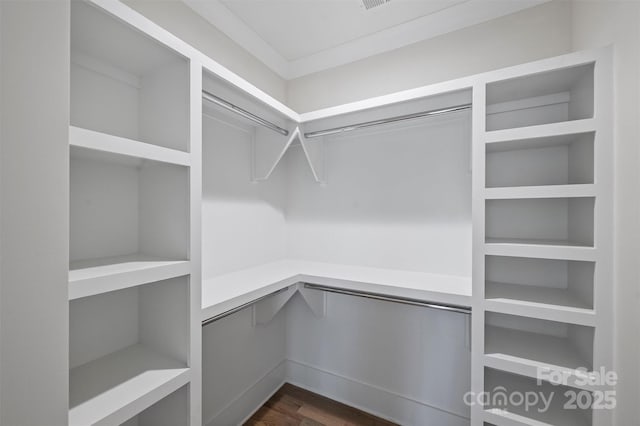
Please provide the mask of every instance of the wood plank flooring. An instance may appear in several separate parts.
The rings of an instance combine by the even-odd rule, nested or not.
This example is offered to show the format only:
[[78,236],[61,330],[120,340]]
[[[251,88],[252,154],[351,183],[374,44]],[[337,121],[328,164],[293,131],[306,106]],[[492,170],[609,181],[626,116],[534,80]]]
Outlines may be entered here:
[[244,426],[397,426],[396,424],[314,393],[286,383],[246,422]]

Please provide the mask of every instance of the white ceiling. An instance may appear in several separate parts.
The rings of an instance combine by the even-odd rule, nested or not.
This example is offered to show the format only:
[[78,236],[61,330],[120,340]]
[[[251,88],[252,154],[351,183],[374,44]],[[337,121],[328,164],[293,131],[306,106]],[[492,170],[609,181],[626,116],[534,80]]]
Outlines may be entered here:
[[548,0],[391,0],[385,4],[366,10],[362,4],[362,0],[182,0],[190,7],[284,78],[290,79],[351,62],[483,22],[543,3]]

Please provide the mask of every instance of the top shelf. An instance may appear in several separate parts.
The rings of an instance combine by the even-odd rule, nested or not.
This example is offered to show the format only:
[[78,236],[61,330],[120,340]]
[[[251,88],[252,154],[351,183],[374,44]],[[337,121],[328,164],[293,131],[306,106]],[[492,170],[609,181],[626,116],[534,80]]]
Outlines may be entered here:
[[123,22],[116,19],[94,5],[79,1],[71,3],[71,43],[70,86],[71,90],[70,121],[72,125],[100,132],[186,152],[190,149],[189,121],[190,101],[189,63],[185,57]]
[[492,131],[586,119],[594,117],[594,62],[582,65],[523,76],[487,84],[487,108],[486,127],[487,131]]
[[184,166],[190,166],[190,155],[185,152],[159,146],[95,131],[74,126],[70,126],[69,133],[70,146],[89,149],[97,151],[141,159],[161,162]]

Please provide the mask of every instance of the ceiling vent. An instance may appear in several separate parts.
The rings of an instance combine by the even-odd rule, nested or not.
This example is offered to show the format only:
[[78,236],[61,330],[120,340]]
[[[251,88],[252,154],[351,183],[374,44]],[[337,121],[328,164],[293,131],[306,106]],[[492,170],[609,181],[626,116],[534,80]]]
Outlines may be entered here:
[[392,0],[360,0],[361,2],[362,8],[363,6],[365,10],[369,10],[377,7],[382,6],[390,2]]

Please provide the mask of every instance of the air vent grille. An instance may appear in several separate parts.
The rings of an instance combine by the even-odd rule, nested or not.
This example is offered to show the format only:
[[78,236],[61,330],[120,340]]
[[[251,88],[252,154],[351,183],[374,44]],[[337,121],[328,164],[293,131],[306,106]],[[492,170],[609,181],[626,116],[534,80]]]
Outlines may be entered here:
[[381,6],[390,2],[392,0],[361,0],[361,3],[363,7],[367,10],[369,10],[373,8]]

